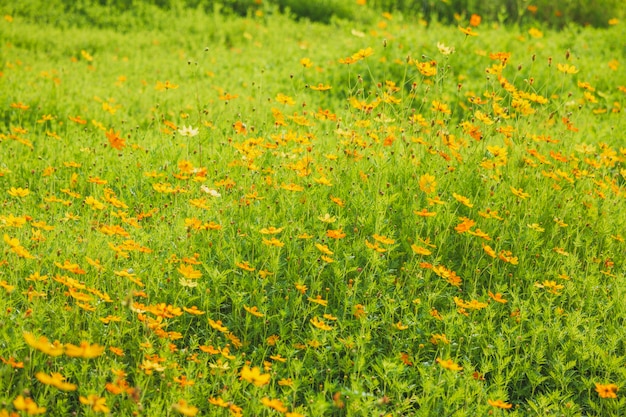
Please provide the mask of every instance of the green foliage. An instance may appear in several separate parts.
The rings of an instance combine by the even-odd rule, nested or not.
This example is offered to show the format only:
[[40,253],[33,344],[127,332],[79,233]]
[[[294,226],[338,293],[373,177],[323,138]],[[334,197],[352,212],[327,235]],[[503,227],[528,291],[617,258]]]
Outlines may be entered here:
[[479,14],[486,22],[521,23],[531,24],[535,22],[548,24],[557,28],[562,28],[571,23],[587,26],[606,27],[610,19],[624,17],[623,0],[603,0],[590,2],[585,0],[564,0],[560,1],[542,0],[531,1],[525,0],[497,0],[492,1],[470,0],[448,0],[444,1],[436,0],[369,0],[368,4],[377,9],[389,11],[397,11],[409,16],[419,16],[429,21],[433,19],[448,23],[455,23],[460,19],[468,19],[471,14]]
[[[104,414],[84,402],[90,394],[105,400],[111,415],[181,415],[185,401],[204,415],[279,415],[265,404],[271,397],[301,415],[357,416],[622,415],[626,405],[625,300],[626,156],[623,139],[626,89],[623,22],[606,29],[567,26],[559,32],[534,24],[510,26],[480,24],[472,37],[435,19],[427,26],[401,13],[360,20],[332,19],[330,25],[312,22],[312,8],[280,14],[277,3],[249,4],[236,13],[236,3],[57,2],[48,10],[37,0],[1,5],[0,137],[0,415],[20,409],[19,395],[32,399],[51,416]],[[78,388],[66,392],[41,381],[39,373],[59,373]],[[24,332],[64,344],[62,355],[45,354],[51,343],[31,343]],[[93,358],[68,355],[68,346],[83,342],[85,350],[106,348]],[[618,387],[617,398],[600,398],[604,386]],[[251,379],[247,367],[257,368],[263,381]],[[327,2],[324,10],[342,10],[340,3]]]
[[283,11],[287,10],[298,18],[305,18],[314,21],[329,23],[333,16],[342,19],[353,19],[356,14],[356,8],[353,3],[340,0],[274,0]]
[[168,21],[174,15],[179,16],[189,9],[200,10],[210,13],[218,10],[223,13],[244,16],[255,13],[272,13],[277,10],[289,13],[293,18],[328,23],[334,18],[362,21],[372,21],[374,11],[401,12],[408,20],[416,17],[424,20],[465,25],[471,14],[478,14],[487,22],[529,25],[537,23],[546,24],[556,28],[563,28],[571,23],[585,26],[606,27],[611,19],[624,17],[624,8],[621,0],[603,0],[599,3],[582,0],[565,0],[557,3],[547,0],[531,2],[520,0],[479,1],[473,0],[402,0],[398,1],[380,0],[369,0],[366,7],[358,6],[356,2],[340,0],[267,0],[263,1],[249,0],[83,0],[76,1],[60,0],[46,1],[38,0],[25,0],[19,3],[19,12],[39,21],[62,21],[67,12],[72,15],[72,22],[63,22],[73,25],[95,25],[99,27],[114,25],[125,27],[151,24],[146,20],[158,16],[160,20]]

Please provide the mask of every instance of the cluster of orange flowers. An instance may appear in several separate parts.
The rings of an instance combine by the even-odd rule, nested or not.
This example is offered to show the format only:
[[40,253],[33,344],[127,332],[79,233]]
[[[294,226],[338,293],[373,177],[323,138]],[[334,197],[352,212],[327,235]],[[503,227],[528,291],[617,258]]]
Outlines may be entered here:
[[[190,153],[163,168],[147,167],[136,185],[112,185],[89,170],[88,162],[68,161],[41,169],[42,182],[67,182],[42,196],[10,171],[0,166],[0,177],[16,184],[6,187],[6,207],[27,212],[23,207],[41,207],[41,217],[51,209],[62,214],[52,226],[29,215],[0,214],[6,262],[20,272],[33,269],[23,280],[9,273],[0,285],[6,294],[24,297],[26,319],[43,298],[56,303],[61,293],[64,310],[97,317],[98,326],[128,325],[128,317],[117,309],[123,305],[145,336],[163,343],[165,353],[156,353],[151,343],[142,344],[143,357],[128,359],[129,350],[81,340],[78,346],[23,331],[23,339],[30,348],[51,358],[112,359],[137,364],[131,371],[143,377],[158,375],[184,390],[206,375],[185,374],[170,354],[184,355],[188,363],[205,363],[215,376],[229,372],[261,392],[272,383],[276,368],[289,360],[274,351],[286,344],[298,351],[318,348],[337,335],[337,342],[352,349],[355,341],[341,337],[344,327],[378,315],[351,274],[365,267],[350,263],[357,257],[369,266],[401,258],[401,271],[441,286],[448,308],[429,302],[426,317],[436,323],[447,320],[447,313],[463,321],[507,308],[509,289],[476,286],[478,294],[457,295],[475,278],[457,255],[445,250],[451,240],[476,255],[481,268],[512,274],[530,256],[517,252],[506,229],[512,225],[511,211],[540,199],[543,191],[533,181],[544,181],[553,193],[584,187],[581,203],[589,212],[600,204],[625,198],[626,148],[584,144],[579,125],[569,115],[545,122],[560,135],[522,131],[520,120],[529,120],[559,97],[545,96],[507,79],[512,53],[489,52],[486,73],[495,85],[484,93],[469,92],[458,101],[429,93],[446,68],[435,59],[403,60],[415,83],[406,88],[389,79],[380,83],[372,96],[351,93],[346,101],[347,117],[332,109],[307,110],[307,103],[284,93],[272,94],[267,117],[271,132],[261,132],[241,114],[229,122],[222,154],[232,172],[221,172],[194,162]],[[305,341],[283,342],[278,335],[267,335],[268,358],[260,368],[247,361],[245,331],[251,324],[276,322],[278,315],[264,304],[268,288],[281,278],[281,265],[290,262],[307,263],[321,275],[326,271],[346,275],[346,292],[355,295],[340,315],[334,292],[304,274],[291,284],[285,298],[306,310]],[[378,216],[394,209],[393,184],[380,182],[379,166],[386,159],[403,163],[420,172],[413,175],[406,191],[415,195],[410,222],[420,225],[410,236],[385,220],[368,229],[360,219],[348,220],[350,210],[361,211],[349,199],[363,190],[371,190]],[[132,151],[148,151],[135,136],[73,114],[65,119],[71,126],[95,130],[112,158],[129,156]],[[214,292],[219,300],[223,288],[207,286],[209,276],[219,283],[224,278],[258,283],[260,290],[237,293],[229,316],[191,304]],[[188,126],[189,115],[183,111],[155,122],[159,134],[191,140],[214,129],[214,123],[204,119]],[[491,196],[501,189],[498,211],[488,207],[475,191],[457,189],[445,176],[460,172],[477,172],[478,181],[491,185]],[[284,218],[284,225],[270,226],[271,217],[254,219],[256,229],[237,222],[242,213],[265,206],[267,212],[282,210],[281,197],[289,214],[296,205],[306,205],[306,219]],[[98,241],[98,258],[80,258],[57,247],[57,256],[44,242],[69,233],[80,244]],[[141,394],[125,371],[115,368],[105,391],[138,402]],[[591,106],[593,114],[620,113],[622,104],[614,104],[610,112],[599,105],[601,95],[591,83],[579,80],[579,106]],[[37,382],[63,391],[79,390],[71,376],[32,368]],[[568,291],[567,275],[559,275],[560,281],[547,278],[530,289],[552,300]],[[472,365],[467,361],[460,365],[436,349],[431,361],[442,375],[460,375]],[[568,223],[557,217],[547,222],[529,220],[519,233],[567,232]],[[0,134],[0,147],[14,142],[33,150],[28,126],[11,126],[7,134]],[[378,58],[376,49],[368,46],[334,62],[353,67]],[[152,233],[166,233],[171,245],[194,255],[171,255],[163,262],[164,246],[152,239],[149,247],[140,242]],[[92,393],[78,396],[79,402],[97,413],[112,413],[106,397]],[[290,417],[302,416],[284,401],[261,394],[261,405]],[[28,396],[17,395],[12,407],[31,416],[47,412]],[[208,399],[209,404],[241,417],[244,408],[217,395]],[[403,332],[416,326],[409,314],[383,323],[394,332]],[[182,398],[170,407],[179,414],[195,417],[201,410]],[[509,184],[505,174],[516,164],[536,174]],[[580,141],[569,155],[555,149],[562,134]],[[432,333],[423,343],[436,348],[452,344],[445,333]],[[121,107],[113,100],[97,100],[107,118],[119,115]],[[617,398],[617,384],[594,384],[600,398]],[[556,63],[556,71],[564,77],[579,75],[581,70],[569,62]],[[475,37],[482,18],[473,14],[467,27],[458,28],[467,37]],[[306,85],[315,94],[332,94],[338,87],[322,82]],[[546,250],[559,261],[571,257],[569,244]],[[169,81],[156,81],[156,94],[170,94],[180,86]],[[24,369],[25,359],[16,354],[1,362],[15,370]],[[23,115],[36,109],[18,100],[9,109]],[[399,109],[409,101],[419,98],[423,104],[407,115]],[[46,114],[31,119],[50,127],[59,117]],[[357,167],[349,182],[339,173],[344,163]],[[445,61],[456,49],[439,42],[436,47]],[[238,99],[239,95],[220,90],[217,97],[224,104]],[[604,275],[613,276],[614,260],[599,261]],[[195,327],[204,325],[210,341],[196,341]],[[489,399],[489,406],[510,410],[512,403]],[[325,146],[321,132],[331,132],[336,147]],[[404,366],[414,366],[410,353],[402,352],[400,360]],[[303,72],[316,67],[310,58],[300,59]],[[79,57],[93,66],[95,58],[83,49]],[[435,161],[432,167],[413,159],[417,154]],[[59,133],[45,129],[45,137],[64,141]],[[275,381],[280,386],[296,385],[290,377]],[[233,254],[227,266],[220,258],[223,252]],[[455,129],[451,120],[460,114],[464,117]],[[615,231],[612,240],[623,244],[624,238]],[[543,34],[535,28],[528,35],[539,39]],[[142,191],[147,201],[132,201]],[[388,280],[400,287],[400,278],[393,276]],[[118,77],[116,86],[126,83],[126,76]],[[422,309],[417,298],[410,308]],[[316,202],[323,210],[313,213]]]

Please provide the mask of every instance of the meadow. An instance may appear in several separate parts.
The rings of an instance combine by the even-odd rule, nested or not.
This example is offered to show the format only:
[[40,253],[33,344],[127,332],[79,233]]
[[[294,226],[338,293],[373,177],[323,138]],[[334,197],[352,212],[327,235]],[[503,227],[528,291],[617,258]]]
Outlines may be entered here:
[[364,8],[364,19],[332,19],[326,24],[294,19],[259,1],[242,17],[215,10],[139,8],[128,14],[103,7],[81,15],[37,9],[24,4],[0,7],[0,246],[0,415],[99,416],[621,416],[626,408],[626,264],[626,71],[626,22],[615,17],[603,28],[569,25],[557,30],[533,21],[511,26],[461,13],[453,25]]

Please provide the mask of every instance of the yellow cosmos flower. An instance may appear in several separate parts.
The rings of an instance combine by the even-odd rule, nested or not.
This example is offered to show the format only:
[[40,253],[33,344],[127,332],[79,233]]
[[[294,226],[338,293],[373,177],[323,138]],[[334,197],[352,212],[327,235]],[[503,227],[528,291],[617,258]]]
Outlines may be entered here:
[[285,227],[277,228],[273,226],[269,226],[271,227],[259,229],[261,230],[258,231],[262,234],[277,234],[283,231]]
[[85,341],[81,341],[80,346],[76,346],[72,344],[65,344],[65,353],[67,356],[88,359],[94,358],[100,356],[104,351],[106,347],[95,344],[90,344]]
[[329,331],[333,329],[333,327],[327,324],[322,320],[317,317],[314,317],[314,318],[310,320],[311,324],[315,327],[322,330]]
[[180,273],[186,278],[189,279],[197,279],[202,277],[202,273],[199,271],[193,268],[193,266],[189,265],[182,265],[176,270]]
[[172,406],[172,409],[180,413],[185,416],[192,417],[196,415],[198,413],[199,409],[196,407],[188,404],[185,400],[181,399],[176,403]]
[[65,378],[62,374],[53,372],[50,376],[42,372],[36,372],[35,377],[42,383],[48,385],[54,386],[54,387],[64,391],[73,391],[77,389],[77,385],[71,383],[65,382]]
[[459,371],[463,369],[462,367],[455,363],[450,359],[444,360],[440,358],[437,358],[436,361],[443,368],[449,370],[455,371]]
[[265,238],[262,240],[263,244],[264,244],[268,246],[283,247],[284,245],[284,243],[279,240],[275,238],[269,239],[265,239]]
[[356,61],[364,59],[370,56],[374,53],[373,49],[371,47],[367,47],[369,48],[359,50],[359,51],[352,55],[351,58],[355,60]]
[[262,317],[265,315],[257,309],[259,308],[255,306],[249,307],[245,305],[244,304],[244,309],[251,314],[257,317]]
[[23,336],[27,344],[33,348],[38,350],[50,356],[58,356],[64,353],[64,346],[57,341],[50,343],[48,339],[44,335],[37,338],[31,333],[27,332],[23,332]]
[[267,397],[263,397],[260,402],[264,405],[281,413],[285,413],[289,410],[284,405],[279,399],[271,399]]
[[524,192],[522,188],[519,188],[517,189],[511,186],[510,185],[510,189],[512,193],[516,196],[521,199],[525,199],[531,196],[530,195],[530,194]]
[[436,191],[436,187],[437,183],[436,178],[432,175],[427,173],[423,175],[420,178],[418,183],[421,190],[427,194],[430,194]]
[[110,410],[106,404],[106,398],[97,396],[96,394],[91,394],[86,397],[82,396],[79,396],[79,401],[83,404],[90,406],[93,411],[97,412],[108,413]]
[[15,187],[11,187],[7,192],[9,195],[18,198],[24,197],[30,194],[30,193],[29,189],[25,189],[20,187],[16,188]]
[[240,373],[241,379],[251,383],[256,386],[259,387],[269,384],[271,376],[270,374],[262,374],[259,367],[255,367],[251,368],[246,365],[242,369]]
[[251,266],[250,265],[247,261],[244,261],[236,263],[236,266],[244,270],[251,272],[255,271],[255,268]]
[[318,250],[326,255],[330,255],[329,256],[334,254],[328,247],[328,246],[322,244],[316,243],[315,245]]
[[453,192],[453,197],[459,202],[464,205],[472,209],[473,205],[467,197],[454,193]]
[[579,71],[575,66],[568,64],[557,64],[557,70],[566,74],[575,74],[579,72]]
[[18,395],[13,402],[14,407],[19,411],[25,411],[29,415],[34,415],[43,414],[46,412],[46,408],[38,406],[35,401],[28,397],[23,397],[22,395]]
[[411,245],[411,250],[412,248],[413,252],[419,255],[424,255],[426,256],[431,254],[432,252],[429,250],[425,248],[419,246],[415,244]]

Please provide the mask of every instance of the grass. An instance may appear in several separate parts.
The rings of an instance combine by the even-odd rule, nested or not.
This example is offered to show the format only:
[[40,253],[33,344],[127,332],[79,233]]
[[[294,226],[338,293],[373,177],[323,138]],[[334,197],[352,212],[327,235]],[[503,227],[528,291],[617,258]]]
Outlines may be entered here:
[[46,24],[13,10],[0,23],[3,44],[0,83],[0,183],[2,232],[0,322],[0,415],[220,415],[445,416],[512,415],[618,416],[626,404],[621,391],[626,383],[624,347],[624,183],[626,178],[623,110],[626,100],[623,21],[604,29],[570,27],[558,33],[542,27],[505,27],[483,22],[466,35],[460,28],[414,22],[387,13],[372,24],[335,20],[329,25],[293,21],[268,8],[243,19],[182,9],[168,17],[153,9],[153,24],[141,26],[127,15],[111,16],[112,28],[73,25],[71,14]]

